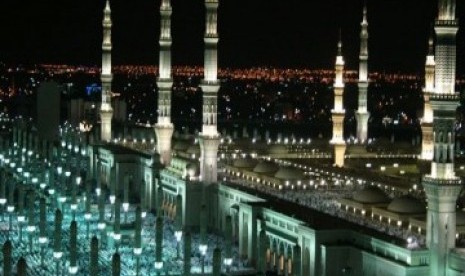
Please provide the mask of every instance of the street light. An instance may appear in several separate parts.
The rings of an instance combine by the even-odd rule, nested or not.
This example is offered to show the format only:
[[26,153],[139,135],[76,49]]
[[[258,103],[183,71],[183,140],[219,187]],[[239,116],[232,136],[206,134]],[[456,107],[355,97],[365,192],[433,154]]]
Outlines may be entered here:
[[155,266],[154,264],[156,272],[161,272],[161,271],[163,267],[163,262],[155,262]]
[[226,272],[229,273],[230,271],[233,260],[232,258],[226,258],[224,259],[224,263],[226,266]]
[[201,267],[202,275],[205,275],[205,257],[208,247],[206,244],[200,244],[199,246],[199,250],[201,254]]
[[177,254],[177,259],[181,258],[180,257],[180,244],[182,237],[183,232],[179,230],[174,232],[177,243],[177,248],[176,246]]

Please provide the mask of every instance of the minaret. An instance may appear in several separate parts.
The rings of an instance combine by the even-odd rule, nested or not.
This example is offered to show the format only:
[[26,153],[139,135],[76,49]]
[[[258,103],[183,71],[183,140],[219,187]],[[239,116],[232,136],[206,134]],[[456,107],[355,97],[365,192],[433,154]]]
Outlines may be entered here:
[[432,32],[429,42],[429,51],[426,59],[425,72],[425,78],[424,101],[424,114],[421,122],[422,136],[422,144],[421,159],[432,161],[433,157],[434,144],[433,139],[433,111],[431,105],[430,98],[430,94],[434,93],[435,77],[435,66],[434,47],[434,43],[433,34]]
[[357,140],[361,143],[365,143],[368,138],[368,123],[369,115],[367,108],[367,96],[369,84],[368,75],[368,31],[367,10],[366,1],[365,3],[363,13],[363,19],[361,24],[360,45],[360,52],[359,57],[360,61],[359,66],[359,74],[358,89],[359,93],[358,98],[358,109],[356,113],[357,125]]
[[436,53],[436,85],[434,93],[430,93],[430,100],[433,112],[433,126],[434,148],[433,159],[431,167],[431,174],[423,177],[423,185],[428,201],[427,226],[427,242],[430,252],[430,275],[441,276],[446,275],[447,267],[447,256],[450,250],[456,247],[456,202],[462,187],[460,178],[455,176],[454,167],[454,149],[456,112],[459,102],[459,96],[454,90],[456,57],[455,56],[455,37],[458,30],[457,20],[455,18],[455,0],[439,0],[439,16],[435,26],[437,38]]
[[157,152],[160,156],[160,162],[165,165],[169,165],[171,158],[171,143],[174,127],[171,121],[171,95],[173,83],[171,65],[171,47],[172,43],[171,30],[171,20],[172,8],[169,0],[163,0],[160,8],[161,18],[160,46],[159,69],[159,77],[157,83],[159,89],[158,106],[158,120],[155,128],[155,132],[157,139]]
[[344,167],[344,158],[346,146],[343,133],[344,127],[344,123],[345,111],[343,107],[344,81],[343,77],[344,71],[344,65],[345,63],[342,54],[342,40],[340,35],[338,46],[338,52],[336,60],[335,72],[334,95],[334,109],[332,110],[333,132],[332,140],[329,142],[334,145],[334,164],[339,167]]
[[203,124],[199,139],[200,143],[201,153],[200,165],[201,171],[200,175],[203,182],[207,184],[215,183],[217,180],[217,159],[218,149],[220,142],[220,137],[217,128],[217,95],[220,88],[220,83],[217,77],[218,66],[217,49],[219,38],[217,30],[217,12],[219,4],[217,0],[205,0],[206,12],[206,27],[204,40],[205,44],[204,71],[204,78],[201,84],[203,95]]
[[455,16],[456,4],[455,6],[456,0],[439,0],[439,15],[435,25],[436,37],[436,57],[435,88],[438,93],[443,93],[450,94],[455,93],[456,65],[456,37],[458,30],[458,21]]
[[111,29],[112,25],[111,16],[111,12],[109,0],[107,0],[106,5],[104,10],[103,29],[102,61],[101,84],[102,82],[102,97],[100,113],[101,121],[101,141],[110,141],[112,137],[112,122],[113,112],[111,104],[111,99],[112,81],[113,77],[112,73],[111,54],[112,47],[111,36]]

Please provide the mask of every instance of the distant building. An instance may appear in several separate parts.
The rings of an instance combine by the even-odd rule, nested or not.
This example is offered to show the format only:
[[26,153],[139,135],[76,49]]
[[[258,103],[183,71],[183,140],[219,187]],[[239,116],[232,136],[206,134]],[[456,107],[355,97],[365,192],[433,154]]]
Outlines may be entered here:
[[60,96],[61,88],[57,83],[53,82],[44,82],[38,90],[37,103],[37,120],[38,132],[40,139],[53,140],[57,137],[60,121]]
[[[100,103],[93,102],[82,99],[72,99],[68,104],[68,120],[71,124],[76,126],[80,123],[84,121],[92,123],[97,122],[99,118]],[[122,123],[126,122],[127,118],[127,105],[125,101],[120,99],[113,100],[112,106],[114,111],[114,115],[113,120],[116,122]]]

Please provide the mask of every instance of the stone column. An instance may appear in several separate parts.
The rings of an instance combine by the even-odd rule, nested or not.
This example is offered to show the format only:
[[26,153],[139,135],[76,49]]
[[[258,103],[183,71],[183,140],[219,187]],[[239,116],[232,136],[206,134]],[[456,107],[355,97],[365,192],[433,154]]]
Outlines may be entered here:
[[98,254],[99,248],[98,241],[97,237],[94,236],[91,241],[90,261],[89,269],[90,271],[90,276],[99,276],[98,258]]
[[61,251],[61,247],[62,225],[62,220],[63,218],[62,213],[58,208],[55,213],[55,220],[54,239],[54,252],[63,252]]
[[27,265],[25,260],[22,256],[18,261],[17,266],[17,276],[27,276]]
[[155,255],[156,262],[162,262],[162,257],[163,235],[163,218],[160,216],[158,216],[156,220],[156,257]]
[[200,217],[200,244],[204,244],[204,246],[207,242],[207,213],[206,206],[204,205],[201,206]]
[[114,253],[112,259],[112,276],[120,276],[121,272],[121,266],[120,255],[118,253]]
[[222,261],[221,254],[221,250],[217,247],[216,247],[213,252],[213,276],[220,276],[221,274],[221,259]]
[[293,248],[293,256],[292,271],[294,276],[300,276],[302,275],[301,268],[302,264],[301,255],[301,248],[299,245],[295,245]]
[[2,249],[3,257],[3,274],[6,276],[12,276],[12,245],[10,241],[9,240],[5,242]]
[[121,208],[121,201],[119,197],[117,195],[116,200],[114,206],[114,215],[115,213],[114,222],[113,237],[115,244],[116,251],[118,252],[119,248],[119,245],[121,236],[120,232]]
[[183,221],[182,214],[182,196],[178,194],[176,197],[176,230],[178,231],[182,231],[183,226],[182,221]]
[[186,231],[184,239],[184,276],[190,276],[191,274],[191,235],[189,231]]
[[266,232],[264,228],[261,229],[259,236],[259,250],[258,267],[258,271],[262,273],[265,273],[266,269],[266,252],[268,248],[268,238],[266,234]]
[[70,253],[69,251],[70,257],[70,265],[69,270],[70,274],[76,274],[78,269],[77,264],[77,250],[78,252],[77,245],[77,225],[76,221],[72,220],[70,227]]

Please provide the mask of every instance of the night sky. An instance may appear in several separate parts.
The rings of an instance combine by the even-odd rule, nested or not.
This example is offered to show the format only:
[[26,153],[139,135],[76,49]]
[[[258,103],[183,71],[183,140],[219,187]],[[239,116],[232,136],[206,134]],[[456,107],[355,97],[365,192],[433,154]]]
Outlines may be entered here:
[[[338,28],[342,26],[345,58],[349,69],[357,69],[362,0],[220,0],[219,28],[220,34],[220,67],[247,67],[265,65],[281,67],[333,68]],[[49,63],[95,65],[100,65],[101,27],[103,0],[1,0],[0,5],[0,31],[2,39],[0,45],[0,60],[13,63]],[[427,44],[427,38],[431,23],[436,13],[436,0],[369,0],[370,62],[371,70],[394,72],[422,72]],[[113,64],[158,64],[159,11],[160,0],[113,0]],[[201,65],[203,61],[203,46],[204,12],[203,0],[172,0],[173,10],[173,53],[174,65]],[[464,19],[458,36],[459,60],[465,60]],[[458,1],[458,16],[465,18],[465,1]],[[459,62],[459,73],[465,73],[463,62]]]

